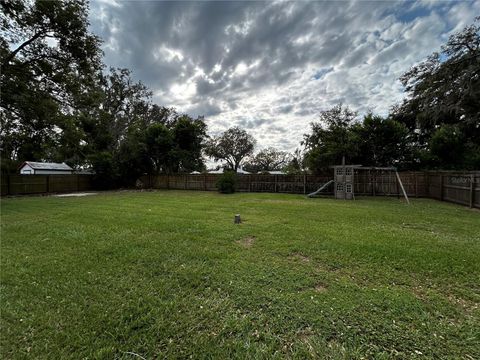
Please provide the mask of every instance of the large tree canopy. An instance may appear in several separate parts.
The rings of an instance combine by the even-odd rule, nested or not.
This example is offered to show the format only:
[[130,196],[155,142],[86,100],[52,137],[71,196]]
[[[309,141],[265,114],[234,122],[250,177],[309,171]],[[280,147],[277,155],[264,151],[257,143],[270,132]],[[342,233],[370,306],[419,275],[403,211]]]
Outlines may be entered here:
[[321,112],[319,123],[312,123],[312,133],[304,135],[306,148],[305,161],[309,169],[314,172],[320,172],[335,164],[340,164],[344,156],[349,164],[359,164],[373,166],[404,166],[410,159],[409,153],[408,130],[403,124],[391,119],[386,119],[369,113],[361,120],[355,121],[356,113],[340,104],[331,109]]
[[0,54],[2,95],[0,99],[1,133],[2,158],[22,160],[70,160],[71,164],[77,161],[74,157],[78,155],[82,136],[80,118],[86,108],[90,108],[97,102],[96,81],[101,68],[100,40],[88,31],[88,6],[86,1],[69,0],[67,1],[23,1],[1,2],[0,20],[2,29],[0,33]]
[[[447,168],[480,168],[480,34],[479,17],[476,23],[451,36],[439,53],[433,53],[428,59],[412,68],[400,78],[409,96],[401,105],[394,108],[392,112],[392,117],[404,123],[415,136],[413,140],[418,152],[417,159],[423,166]],[[439,149],[451,146],[449,151]],[[446,139],[451,136],[450,140]]]
[[97,173],[100,183],[104,184],[127,185],[132,185],[139,176],[146,173],[151,174],[179,172],[189,172],[195,170],[203,170],[204,166],[202,151],[206,135],[206,125],[202,118],[194,119],[185,114],[178,114],[174,109],[161,107],[151,102],[151,93],[142,83],[133,81],[129,69],[110,69],[110,73],[102,75],[101,87],[103,96],[101,106],[96,110],[97,115],[89,118],[83,123],[90,154],[87,159]]
[[304,144],[307,151],[305,157],[308,168],[318,173],[332,165],[342,162],[342,157],[346,157],[347,161],[352,161],[357,154],[353,146],[353,142],[351,130],[355,120],[357,113],[340,104],[330,109],[320,112],[319,121],[311,124],[312,132],[304,135]]
[[217,137],[211,138],[206,147],[205,151],[208,156],[212,157],[215,161],[222,160],[226,162],[229,168],[235,171],[238,169],[244,159],[253,153],[256,141],[253,137],[244,130],[237,127],[233,127],[224,132],[223,134]]
[[259,151],[256,155],[249,158],[244,165],[244,169],[250,172],[254,172],[282,170],[290,161],[291,157],[289,153],[282,151],[280,151],[272,147],[269,147]]

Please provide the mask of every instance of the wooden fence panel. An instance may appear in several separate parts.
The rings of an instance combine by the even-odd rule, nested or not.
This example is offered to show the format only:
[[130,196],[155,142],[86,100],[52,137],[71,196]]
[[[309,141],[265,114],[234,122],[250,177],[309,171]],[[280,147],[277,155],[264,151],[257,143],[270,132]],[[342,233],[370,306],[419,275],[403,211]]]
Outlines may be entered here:
[[87,191],[92,190],[93,186],[92,185],[92,176],[90,175],[76,175],[78,184],[77,191]]
[[306,192],[306,180],[304,175],[277,175],[277,192],[284,193],[302,193]]
[[[253,188],[251,187],[252,179],[251,175],[246,174],[248,175],[243,175],[237,176],[237,180],[236,185],[237,190],[243,192],[251,192]],[[216,183],[220,177],[220,175],[216,175],[216,176],[215,185]],[[216,189],[216,186],[213,188]]]
[[8,180],[9,180],[9,195],[34,194],[43,193],[48,192],[47,176],[43,175],[10,175]]
[[473,192],[471,197],[472,207],[480,208],[480,176],[473,176],[473,180],[472,187]]
[[205,179],[204,175],[200,174],[194,174],[192,175],[186,175],[187,180],[187,189],[192,190],[205,190]]
[[78,191],[79,185],[78,177],[76,175],[70,176],[72,175],[48,175],[49,179],[49,188],[48,192],[71,192]]
[[[329,181],[333,179],[333,170],[331,175],[306,175],[305,180],[306,181],[305,188],[305,193],[307,194],[313,192],[317,190],[322,186]],[[326,194],[333,194],[333,185],[323,193]]]
[[73,174],[71,175],[3,175],[1,180],[2,184],[2,196],[7,195],[39,194],[44,193],[69,192],[93,190],[92,175],[81,175]]
[[168,177],[169,181],[169,188],[172,189],[186,189],[186,180],[185,175],[176,175],[174,176],[170,176]]
[[9,194],[9,176],[7,175],[3,175],[2,173],[1,178],[1,196],[4,196]]
[[427,184],[428,191],[427,196],[434,199],[441,200],[442,198],[442,179],[443,175],[437,174],[428,174],[427,177]]
[[443,174],[443,183],[442,200],[472,207],[476,206],[476,198],[478,198],[478,188],[477,179],[478,177],[473,174],[469,175],[465,174],[452,174],[454,175]]

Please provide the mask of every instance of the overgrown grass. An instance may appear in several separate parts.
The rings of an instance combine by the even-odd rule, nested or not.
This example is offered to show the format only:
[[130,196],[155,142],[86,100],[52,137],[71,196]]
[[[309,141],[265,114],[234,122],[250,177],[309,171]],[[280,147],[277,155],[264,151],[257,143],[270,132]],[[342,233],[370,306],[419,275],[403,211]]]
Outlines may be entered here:
[[[355,201],[338,201],[331,199],[307,199],[302,196],[273,194],[244,194],[224,195],[202,192],[163,191],[107,193],[83,198],[40,197],[1,199],[1,358],[122,358],[127,359],[150,358],[332,358],[337,359],[368,358],[480,358],[480,213],[459,206],[423,199],[413,200],[410,207],[396,199],[366,198]],[[244,223],[233,225],[233,216],[240,212]]]

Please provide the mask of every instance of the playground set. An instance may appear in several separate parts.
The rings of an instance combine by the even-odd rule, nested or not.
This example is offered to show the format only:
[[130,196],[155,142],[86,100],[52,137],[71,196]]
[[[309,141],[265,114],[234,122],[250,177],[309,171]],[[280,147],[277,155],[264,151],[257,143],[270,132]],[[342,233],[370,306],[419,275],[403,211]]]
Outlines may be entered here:
[[[343,159],[342,164],[333,166],[334,172],[334,178],[324,184],[317,190],[307,195],[312,198],[320,195],[328,189],[333,184],[334,197],[337,199],[350,200],[355,200],[355,192],[357,191],[362,194],[369,193],[375,194],[376,186],[381,186],[382,193],[389,194],[400,194],[400,190],[407,203],[409,204],[409,200],[400,177],[395,167],[364,167],[361,165],[346,165]],[[391,180],[377,185],[375,179],[387,179]],[[366,178],[370,181],[355,182],[356,177],[361,177]],[[369,186],[372,188],[367,190],[366,188],[360,189],[360,186]],[[396,188],[391,190],[392,185]]]

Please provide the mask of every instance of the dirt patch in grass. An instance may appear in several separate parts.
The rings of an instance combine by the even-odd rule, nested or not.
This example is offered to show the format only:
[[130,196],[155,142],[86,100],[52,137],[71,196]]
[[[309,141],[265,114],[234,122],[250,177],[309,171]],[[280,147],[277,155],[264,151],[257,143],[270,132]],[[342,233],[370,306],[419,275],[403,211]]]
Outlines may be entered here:
[[447,299],[453,304],[461,308],[468,313],[472,313],[478,310],[480,305],[479,303],[469,300],[464,299],[451,294],[449,294],[448,296],[447,294]]
[[290,255],[289,258],[290,259],[294,261],[298,261],[306,263],[310,262],[310,258],[307,256],[303,254],[299,253],[294,253]]
[[237,244],[245,248],[251,248],[256,240],[256,237],[254,236],[248,236],[236,241]]
[[421,301],[425,302],[429,301],[429,294],[433,296],[438,296],[442,297],[447,300],[453,305],[458,307],[467,313],[471,313],[479,309],[480,304],[474,301],[464,299],[455,295],[444,291],[440,291],[437,289],[430,289],[419,286],[414,286],[411,290],[415,297]]
[[314,290],[319,293],[322,293],[327,291],[327,287],[324,285],[320,283],[318,284],[314,287]]

